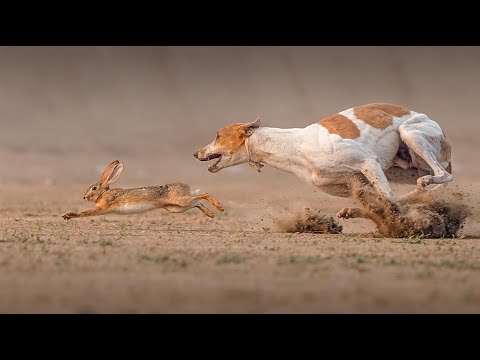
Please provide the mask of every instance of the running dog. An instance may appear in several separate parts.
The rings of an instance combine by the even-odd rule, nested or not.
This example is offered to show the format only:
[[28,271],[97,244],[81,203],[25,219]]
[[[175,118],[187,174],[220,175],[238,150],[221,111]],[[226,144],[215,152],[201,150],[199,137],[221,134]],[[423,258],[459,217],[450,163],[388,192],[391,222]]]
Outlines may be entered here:
[[[217,160],[207,169],[214,174],[224,168],[244,163],[248,163],[259,172],[264,163],[280,170],[295,174],[330,195],[345,197],[353,196],[348,182],[353,176],[362,175],[380,194],[392,199],[392,192],[389,182],[413,184],[417,185],[415,192],[422,191],[430,184],[446,184],[453,180],[451,162],[451,147],[439,125],[425,114],[416,112],[397,105],[385,103],[373,103],[351,108],[323,119],[314,124],[301,128],[284,129],[265,127],[260,127],[260,119],[250,123],[234,123],[220,129],[211,143],[199,149],[194,155],[200,161]],[[345,218],[359,216],[354,208],[344,208],[337,215]]]

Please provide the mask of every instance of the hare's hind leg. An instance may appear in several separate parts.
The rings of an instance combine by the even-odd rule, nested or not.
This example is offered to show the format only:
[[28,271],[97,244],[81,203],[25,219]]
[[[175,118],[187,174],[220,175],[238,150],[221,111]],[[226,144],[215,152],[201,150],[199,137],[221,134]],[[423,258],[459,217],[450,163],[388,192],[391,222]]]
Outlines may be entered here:
[[190,198],[191,200],[192,201],[202,199],[206,200],[209,202],[220,211],[224,212],[224,209],[222,205],[208,193],[202,193],[200,194],[194,195]]
[[214,216],[214,214],[204,206],[202,204],[198,203],[195,207],[196,207],[202,211],[205,215],[211,218],[215,217]]
[[199,202],[199,201],[203,199],[208,201],[220,211],[224,211],[224,209],[220,203],[216,200],[208,193],[203,193],[199,194],[185,196],[185,195],[170,198],[171,204],[164,207],[171,212],[183,212],[194,207],[196,207],[200,210],[207,216],[213,218],[215,215]]
[[193,208],[197,208],[203,212],[206,216],[213,218],[214,214],[201,204],[195,201],[190,203],[186,202],[181,202],[181,204],[170,204],[163,207],[168,211],[172,213],[181,213]]

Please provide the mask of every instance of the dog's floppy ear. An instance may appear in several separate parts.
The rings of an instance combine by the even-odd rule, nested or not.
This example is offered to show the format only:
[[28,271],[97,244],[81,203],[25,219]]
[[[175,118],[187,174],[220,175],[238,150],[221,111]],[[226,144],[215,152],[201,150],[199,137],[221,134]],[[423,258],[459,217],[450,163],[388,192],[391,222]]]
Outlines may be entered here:
[[123,164],[122,164],[117,160],[115,160],[107,167],[103,173],[101,178],[101,182],[100,186],[105,189],[109,186],[109,184],[115,181],[123,170]]
[[247,137],[251,136],[254,132],[255,130],[259,128],[261,124],[260,118],[259,116],[256,120],[256,121],[249,123],[245,124],[244,128],[245,132],[245,134]]

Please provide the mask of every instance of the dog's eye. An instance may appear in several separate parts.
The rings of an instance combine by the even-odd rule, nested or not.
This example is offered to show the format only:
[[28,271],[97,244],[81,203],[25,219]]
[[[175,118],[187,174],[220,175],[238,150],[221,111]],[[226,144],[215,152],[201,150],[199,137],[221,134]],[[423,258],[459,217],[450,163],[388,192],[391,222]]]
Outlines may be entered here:
[[97,190],[97,188],[98,187],[94,186],[93,185],[92,190]]

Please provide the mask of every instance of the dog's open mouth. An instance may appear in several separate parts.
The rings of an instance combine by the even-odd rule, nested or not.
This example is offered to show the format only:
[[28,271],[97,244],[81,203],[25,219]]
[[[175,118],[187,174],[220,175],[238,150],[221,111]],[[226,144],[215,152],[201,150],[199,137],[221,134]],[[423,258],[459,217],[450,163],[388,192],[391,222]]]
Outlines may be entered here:
[[217,164],[221,161],[222,157],[222,154],[213,154],[211,155],[210,155],[202,161],[209,161],[214,159],[218,159],[215,163],[211,165],[208,169],[210,171],[215,169]]

